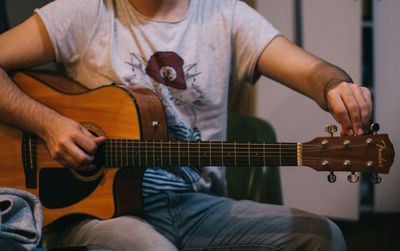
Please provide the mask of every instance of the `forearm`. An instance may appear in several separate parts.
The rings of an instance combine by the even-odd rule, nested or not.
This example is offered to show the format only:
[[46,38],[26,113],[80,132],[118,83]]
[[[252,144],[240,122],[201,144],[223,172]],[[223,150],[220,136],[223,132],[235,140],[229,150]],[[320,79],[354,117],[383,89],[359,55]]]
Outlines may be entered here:
[[330,110],[328,108],[327,95],[328,91],[334,88],[343,82],[352,83],[354,82],[349,75],[344,71],[338,67],[321,60],[320,62],[316,63],[309,73],[309,75],[305,84],[309,86],[307,89],[309,90],[309,96],[316,101],[319,106],[326,111]]
[[338,67],[328,63],[300,48],[283,37],[276,37],[266,48],[259,59],[258,66],[258,71],[262,74],[279,82],[315,100],[321,108],[328,111],[327,98],[328,91],[343,82],[352,82],[351,77]]
[[353,135],[354,133],[359,135],[368,130],[369,125],[372,114],[372,105],[371,94],[367,88],[354,84],[349,84],[353,82],[349,75],[339,68],[320,59],[293,44],[283,37],[276,37],[266,48],[259,59],[258,66],[259,72],[315,100],[321,108],[330,112],[333,116],[342,126],[342,135]]
[[27,95],[19,88],[16,85],[9,77],[7,73],[0,67],[0,119],[2,122],[7,124],[35,134],[43,138],[45,135],[49,126],[54,119],[57,119],[61,116],[53,110],[31,98]]

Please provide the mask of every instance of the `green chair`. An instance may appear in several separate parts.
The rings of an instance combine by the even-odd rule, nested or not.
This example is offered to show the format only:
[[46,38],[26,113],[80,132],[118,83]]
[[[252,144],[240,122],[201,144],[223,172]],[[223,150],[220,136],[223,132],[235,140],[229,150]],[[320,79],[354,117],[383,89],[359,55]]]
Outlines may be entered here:
[[[264,166],[262,167],[227,167],[226,171],[228,188],[228,196],[238,200],[245,199],[265,203],[282,205],[282,196],[279,169],[279,167],[274,167]],[[273,127],[266,121],[246,115],[234,113],[229,113],[228,118],[227,141],[246,141],[259,142],[276,142],[276,136]]]

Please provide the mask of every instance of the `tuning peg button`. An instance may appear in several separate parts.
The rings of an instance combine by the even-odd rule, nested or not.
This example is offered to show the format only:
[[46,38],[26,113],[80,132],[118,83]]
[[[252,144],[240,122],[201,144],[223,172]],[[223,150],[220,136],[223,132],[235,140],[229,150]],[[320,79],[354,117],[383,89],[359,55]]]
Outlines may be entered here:
[[329,175],[327,177],[329,182],[331,183],[335,183],[336,181],[336,176],[332,170]]
[[379,176],[375,173],[373,173],[370,177],[371,183],[373,184],[377,184],[381,183],[381,179],[382,180],[380,176]]
[[337,132],[337,126],[332,124],[333,125],[329,125],[325,127],[325,132],[329,133],[331,137],[332,135],[333,137],[333,133]]
[[349,182],[351,183],[355,183],[359,181],[359,176],[354,173],[356,172],[351,172],[351,174],[347,176]]
[[380,125],[377,123],[372,123],[370,126],[370,133],[373,134],[377,134],[377,133],[379,130],[380,129]]

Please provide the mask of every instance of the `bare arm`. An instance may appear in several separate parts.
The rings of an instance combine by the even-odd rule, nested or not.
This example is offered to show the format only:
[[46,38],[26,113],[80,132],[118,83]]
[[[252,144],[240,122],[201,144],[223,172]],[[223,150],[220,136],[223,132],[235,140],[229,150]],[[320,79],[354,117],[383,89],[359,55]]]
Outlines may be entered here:
[[326,62],[298,47],[283,37],[276,37],[266,48],[259,59],[258,66],[259,73],[278,81],[295,90],[311,98],[317,102],[320,107],[332,113],[333,117],[342,125],[342,135],[346,135],[361,134],[368,129],[372,114],[372,103],[370,93],[368,89],[352,83],[352,80],[349,75],[339,68]]
[[6,70],[29,68],[48,62],[53,61],[55,57],[49,36],[40,18],[36,14],[22,24],[15,28],[7,32],[0,35],[0,120],[5,123],[36,134],[45,140],[52,156],[62,164],[68,166],[76,168],[87,165],[91,163],[98,144],[104,139],[102,138],[95,138],[84,128],[74,121],[62,116],[53,110],[32,99],[18,88],[8,76]]

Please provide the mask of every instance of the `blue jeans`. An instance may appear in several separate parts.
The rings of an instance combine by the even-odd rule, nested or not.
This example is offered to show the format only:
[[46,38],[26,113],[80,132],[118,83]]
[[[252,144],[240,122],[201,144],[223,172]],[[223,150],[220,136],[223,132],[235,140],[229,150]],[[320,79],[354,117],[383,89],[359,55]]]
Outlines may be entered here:
[[250,201],[236,201],[229,198],[214,196],[202,193],[190,192],[177,193],[170,191],[166,192],[144,199],[142,212],[139,217],[125,216],[103,221],[89,219],[82,221],[63,232],[61,246],[76,245],[85,245],[91,248],[106,249],[112,249],[116,251],[135,250],[266,250],[346,250],[345,243],[340,229],[328,219],[299,210],[286,207],[259,203]]

